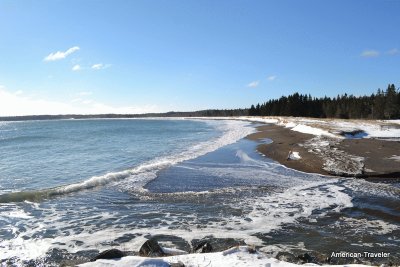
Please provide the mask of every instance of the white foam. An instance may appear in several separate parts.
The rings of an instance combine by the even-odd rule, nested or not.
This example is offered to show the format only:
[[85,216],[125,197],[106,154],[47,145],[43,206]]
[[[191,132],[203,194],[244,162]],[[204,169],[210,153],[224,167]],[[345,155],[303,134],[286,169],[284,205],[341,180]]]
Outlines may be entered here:
[[33,217],[24,211],[19,209],[18,210],[6,211],[0,211],[0,218],[11,218],[28,219]]
[[[243,213],[239,215],[222,215],[215,220],[211,220],[206,225],[197,218],[198,214],[183,217],[176,214],[165,214],[165,220],[158,210],[149,211],[148,216],[159,214],[156,216],[167,224],[153,225],[149,228],[142,225],[121,225],[117,220],[124,219],[118,212],[106,213],[102,212],[86,213],[90,208],[85,208],[73,210],[47,210],[40,219],[32,218],[23,224],[29,225],[26,231],[17,233],[14,239],[0,241],[0,249],[7,259],[16,256],[23,259],[30,259],[41,256],[51,248],[64,249],[72,253],[87,249],[94,249],[103,250],[108,248],[113,241],[127,234],[142,234],[128,241],[113,247],[123,249],[127,247],[138,249],[145,240],[144,235],[173,235],[181,237],[190,243],[194,239],[200,239],[206,236],[213,236],[217,238],[227,238],[242,239],[248,244],[263,245],[263,241],[253,234],[260,233],[266,233],[279,229],[286,224],[295,224],[299,219],[309,217],[316,218],[323,215],[314,215],[313,211],[327,208],[327,212],[338,212],[343,208],[352,206],[351,197],[341,191],[345,188],[335,184],[338,179],[322,180],[316,176],[310,175],[298,177],[280,174],[279,166],[267,162],[255,160],[242,152],[243,164],[239,173],[232,171],[238,169],[238,166],[227,166],[219,168],[221,177],[230,173],[236,173],[238,177],[251,177],[270,180],[272,184],[291,187],[283,190],[271,191],[260,197],[255,196],[238,200],[233,199],[220,205],[229,206],[234,210],[238,208],[242,209]],[[58,233],[52,238],[33,238],[44,229],[57,229]],[[115,222],[111,225],[99,226],[91,222],[100,222],[111,219]],[[213,191],[198,192],[199,197],[203,196],[205,200]],[[204,171],[214,172],[208,165],[199,166]],[[186,199],[192,192],[182,192],[182,197]],[[169,194],[158,194],[161,200]],[[76,245],[75,240],[83,241],[83,244]],[[83,228],[79,233],[74,231],[78,228]],[[331,199],[326,195],[332,195],[337,197]],[[44,210],[40,207],[34,206],[31,208]],[[218,190],[229,192],[229,188]],[[238,188],[232,188],[233,195]],[[170,228],[174,225],[180,225],[176,228]],[[253,174],[262,171],[258,176]],[[70,229],[67,234],[65,228]]]
[[371,233],[379,235],[389,234],[396,230],[400,229],[400,227],[396,225],[380,220],[370,220],[363,218],[357,219],[359,218],[351,218],[343,217],[333,225],[337,228],[343,228],[342,230],[344,235],[356,235],[358,234],[363,235],[366,233]]
[[[313,211],[325,209],[330,212],[338,212],[343,209],[353,206],[351,197],[347,194],[341,191],[346,188],[334,184],[334,182],[314,182],[299,186],[292,187],[280,193],[273,194],[263,197],[244,201],[247,208],[251,210],[246,217],[251,219],[250,222],[244,218],[231,218],[232,223],[239,222],[241,226],[239,231],[244,231],[251,234],[261,231],[265,233],[281,228],[282,225],[295,223],[299,218],[308,218],[312,215]],[[327,195],[332,195],[336,197],[327,197]],[[313,215],[314,216],[322,216],[320,215]]]

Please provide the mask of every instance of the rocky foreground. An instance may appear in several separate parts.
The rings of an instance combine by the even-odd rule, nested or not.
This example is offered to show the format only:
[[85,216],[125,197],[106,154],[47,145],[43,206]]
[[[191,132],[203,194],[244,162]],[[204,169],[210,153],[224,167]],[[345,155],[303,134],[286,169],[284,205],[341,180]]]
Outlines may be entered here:
[[156,240],[152,239],[145,242],[139,250],[139,256],[127,256],[126,253],[117,249],[112,249],[102,252],[90,262],[79,265],[83,267],[102,266],[142,266],[165,267],[217,266],[218,267],[235,266],[252,267],[261,266],[278,267],[289,266],[287,267],[302,266],[315,266],[323,264],[322,266],[369,266],[363,265],[361,260],[357,258],[351,260],[347,259],[346,261],[352,261],[356,264],[334,265],[337,260],[330,257],[322,260],[317,258],[307,253],[291,259],[294,263],[289,262],[272,258],[250,246],[236,246],[220,252],[214,252],[211,243],[204,241],[199,243],[191,253],[179,250],[163,248],[158,244]]

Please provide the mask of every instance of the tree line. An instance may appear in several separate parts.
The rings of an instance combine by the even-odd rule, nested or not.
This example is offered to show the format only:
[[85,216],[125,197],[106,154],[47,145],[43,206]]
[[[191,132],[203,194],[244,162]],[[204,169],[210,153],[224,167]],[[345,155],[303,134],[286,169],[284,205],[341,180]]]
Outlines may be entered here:
[[396,88],[394,84],[389,84],[386,90],[378,89],[376,93],[369,96],[340,95],[332,98],[327,96],[320,98],[312,97],[311,95],[295,93],[288,96],[283,96],[278,99],[273,99],[261,104],[252,105],[248,111],[249,116],[284,116],[326,118],[359,119],[400,119],[400,90]]
[[311,95],[295,93],[288,96],[283,96],[278,99],[273,99],[261,104],[253,105],[249,108],[239,109],[214,109],[184,112],[174,111],[163,113],[133,114],[106,114],[84,115],[80,114],[58,115],[42,115],[22,116],[0,117],[0,121],[40,120],[63,119],[115,118],[132,118],[155,117],[206,117],[253,116],[283,116],[329,118],[358,119],[400,119],[400,90],[393,84],[389,84],[386,90],[378,89],[376,93],[369,96],[355,96],[346,94],[331,98],[326,96],[322,98],[311,97]]
[[241,116],[247,116],[249,109],[210,109],[208,110],[192,111],[184,112],[180,112],[174,111],[163,113],[157,113],[135,114],[95,114],[91,115],[77,114],[55,115],[37,115],[15,116],[0,117],[0,121],[16,121],[37,120],[41,120],[80,119],[96,119],[105,118],[110,119],[117,118],[121,119],[126,118],[137,118],[160,117],[218,117]]

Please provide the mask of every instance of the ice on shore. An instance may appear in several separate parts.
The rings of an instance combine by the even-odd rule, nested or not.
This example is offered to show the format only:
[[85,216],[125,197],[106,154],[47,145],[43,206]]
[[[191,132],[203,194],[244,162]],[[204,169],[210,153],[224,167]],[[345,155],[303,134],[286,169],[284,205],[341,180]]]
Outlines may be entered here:
[[349,154],[337,148],[336,147],[339,141],[337,139],[321,136],[317,136],[309,140],[304,143],[304,147],[308,149],[309,152],[319,155],[324,161],[323,169],[332,174],[339,175],[345,175],[350,176],[359,175],[363,173],[364,167],[364,159],[365,158]]
[[[105,266],[110,267],[114,266],[123,267],[127,266],[132,267],[132,266],[139,267],[149,266],[156,267],[168,267],[173,263],[181,263],[188,267],[212,266],[217,267],[235,266],[248,267],[255,267],[259,266],[268,267],[284,267],[307,266],[321,266],[319,265],[310,263],[301,265],[278,260],[274,258],[268,257],[263,252],[251,252],[247,246],[241,246],[229,249],[222,252],[196,254],[192,254],[155,258],[148,258],[136,256],[129,256],[117,259],[107,260],[103,259],[79,265],[83,267],[98,267]],[[357,267],[366,266],[368,265],[352,264],[348,264],[344,265],[325,265],[328,266],[348,266]]]
[[303,124],[299,124],[290,129],[293,131],[297,131],[298,132],[320,136],[337,137],[337,135],[332,134],[327,131],[317,128],[309,126]]

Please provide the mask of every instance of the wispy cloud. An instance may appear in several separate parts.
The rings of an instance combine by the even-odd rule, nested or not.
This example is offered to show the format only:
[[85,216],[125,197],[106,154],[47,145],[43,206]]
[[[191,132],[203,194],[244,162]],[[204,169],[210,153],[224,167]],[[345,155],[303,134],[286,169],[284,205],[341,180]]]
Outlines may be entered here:
[[44,58],[44,61],[53,61],[60,60],[65,58],[69,55],[79,50],[80,49],[78,46],[74,46],[65,51],[58,51],[50,54]]
[[72,71],[78,71],[82,69],[80,65],[78,64],[77,64],[72,67]]
[[260,83],[259,81],[254,81],[250,82],[248,85],[247,83],[247,87],[253,88],[257,87]]
[[380,54],[380,52],[376,50],[364,50],[361,54],[362,57],[366,57],[369,58],[374,57],[378,57]]
[[79,92],[75,95],[82,96],[86,96],[94,94],[93,93],[89,91],[83,91]]
[[387,51],[386,54],[391,55],[396,55],[400,53],[400,52],[397,48],[393,48],[393,49]]
[[58,101],[28,96],[21,91],[14,92],[7,89],[3,86],[0,86],[0,116],[10,116],[33,115],[41,115],[46,114],[50,115],[65,114],[106,114],[110,113],[119,114],[133,114],[146,113],[159,112],[161,111],[158,106],[154,105],[127,106],[120,106],[116,107],[90,99],[85,99],[77,98],[71,101]]
[[266,78],[270,81],[274,81],[277,77],[276,75],[272,75]]
[[105,69],[111,67],[111,64],[96,63],[98,64],[93,64],[91,67],[91,68],[96,70]]

